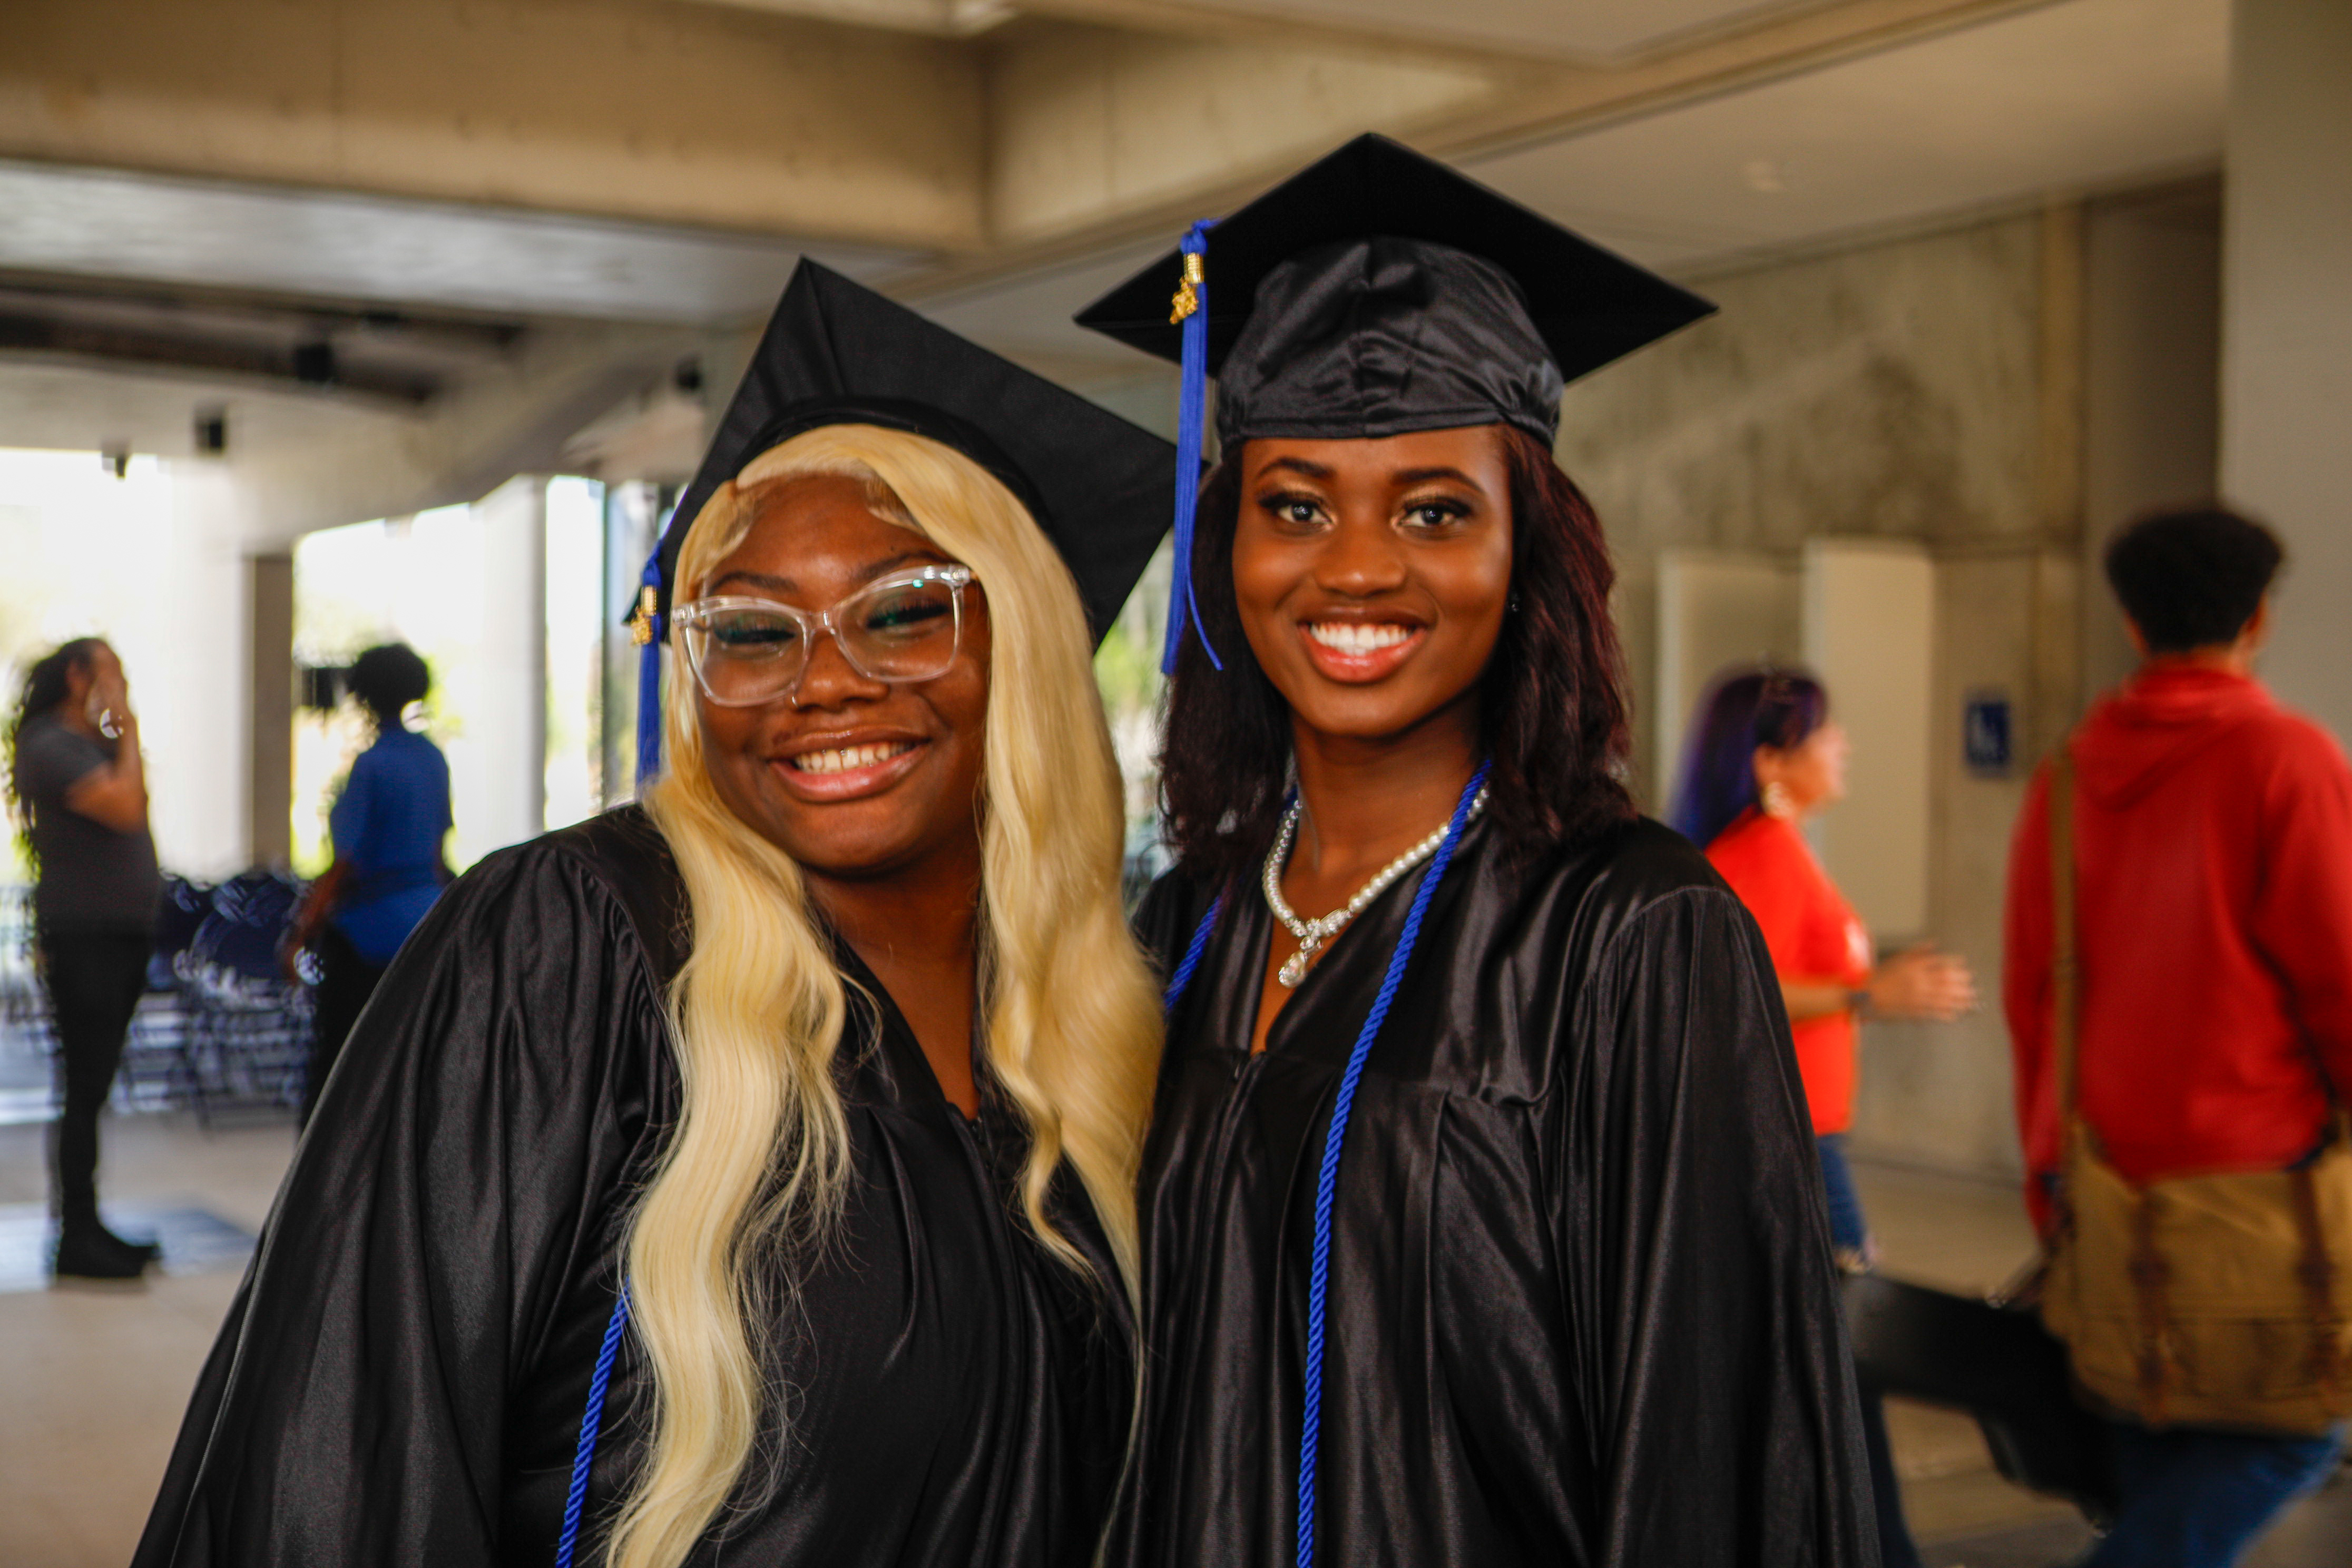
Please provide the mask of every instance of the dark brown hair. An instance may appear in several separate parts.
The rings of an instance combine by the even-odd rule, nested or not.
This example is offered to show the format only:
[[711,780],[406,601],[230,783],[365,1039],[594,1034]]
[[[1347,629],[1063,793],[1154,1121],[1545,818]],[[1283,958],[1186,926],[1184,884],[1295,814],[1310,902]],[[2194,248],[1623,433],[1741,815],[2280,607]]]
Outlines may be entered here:
[[2106,575],[2123,608],[2155,654],[2180,653],[2234,641],[2257,611],[2283,562],[2284,553],[2275,535],[2261,524],[2223,507],[2208,506],[2149,513],[2119,531],[2104,552]]
[[5,722],[5,739],[0,739],[7,795],[25,863],[37,880],[40,869],[31,834],[33,804],[18,794],[16,760],[23,729],[31,720],[58,711],[68,699],[70,675],[89,669],[99,648],[108,646],[102,637],[86,637],[68,640],[28,666],[23,679],[18,704]]
[[[1615,574],[1593,508],[1539,442],[1515,428],[1500,428],[1508,470],[1513,536],[1512,608],[1480,683],[1479,737],[1492,761],[1489,813],[1506,840],[1522,858],[1590,836],[1634,816],[1622,779],[1630,745],[1622,653],[1608,602]],[[1202,625],[1225,663],[1222,673],[1213,667],[1196,635],[1185,637],[1169,690],[1160,787],[1170,841],[1181,864],[1193,875],[1221,878],[1252,873],[1276,833],[1291,763],[1291,718],[1287,704],[1257,663],[1241,629],[1230,566],[1242,493],[1238,453],[1229,456],[1206,479],[1198,504],[1193,582]]]
[[371,647],[357,656],[346,677],[347,688],[383,732],[401,730],[404,711],[409,703],[424,700],[431,689],[431,672],[426,661],[407,644],[397,642]]

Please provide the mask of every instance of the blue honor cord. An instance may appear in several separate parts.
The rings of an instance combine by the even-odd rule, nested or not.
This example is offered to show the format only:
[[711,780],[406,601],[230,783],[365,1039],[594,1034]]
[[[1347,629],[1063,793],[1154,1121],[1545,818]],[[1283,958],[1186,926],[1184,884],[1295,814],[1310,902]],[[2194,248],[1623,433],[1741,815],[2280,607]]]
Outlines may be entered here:
[[[1313,1568],[1323,1361],[1332,1216],[1338,1165],[1355,1093],[1372,1045],[1393,1002],[1435,890],[1444,876],[1492,764],[1483,762],[1461,795],[1443,841],[1418,888],[1370,1010],[1353,1046],[1336,1093],[1318,1171],[1309,1280],[1297,1492],[1297,1568]],[[1196,927],[1166,989],[1163,1013],[1171,1016],[1195,975],[1225,904],[1222,893]]]
[[1490,764],[1483,762],[1460,796],[1444,837],[1419,887],[1376,996],[1352,1048],[1334,1099],[1318,1173],[1308,1290],[1298,1475],[1296,1563],[1298,1568],[1312,1568],[1316,1559],[1315,1532],[1326,1314],[1336,1176],[1352,1104],[1370,1048],[1382,1026],[1414,950],[1424,917],[1467,824],[1473,805],[1488,775]]
[[611,1373],[629,1314],[625,1285],[617,1294],[592,1375],[570,1479],[562,1523],[554,1558],[555,1568],[572,1568],[593,1460],[600,1435],[603,1413]]
[[1163,1002],[1163,1017],[1171,1016],[1189,986],[1204,955],[1208,942],[1218,922],[1225,902],[1225,896],[1222,891],[1196,927],[1188,945],[1167,986]]

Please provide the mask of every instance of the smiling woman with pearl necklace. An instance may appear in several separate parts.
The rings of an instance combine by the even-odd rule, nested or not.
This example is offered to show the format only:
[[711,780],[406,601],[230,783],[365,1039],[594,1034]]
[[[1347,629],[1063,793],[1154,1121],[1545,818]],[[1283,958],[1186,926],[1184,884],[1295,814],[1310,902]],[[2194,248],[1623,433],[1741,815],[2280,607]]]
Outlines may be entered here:
[[1150,890],[1138,924],[1170,972],[1169,1035],[1142,1176],[1145,1377],[1137,1447],[1107,1555],[1119,1568],[1362,1563],[1860,1564],[1873,1560],[1861,1431],[1787,1024],[1755,924],[1690,844],[1636,814],[1622,784],[1629,739],[1606,540],[1550,452],[1562,384],[1706,312],[1709,306],[1394,143],[1367,136],[1212,226],[1081,315],[1080,322],[1182,363],[1188,412],[1213,370],[1222,457],[1188,516],[1180,491],[1162,793],[1177,867]]

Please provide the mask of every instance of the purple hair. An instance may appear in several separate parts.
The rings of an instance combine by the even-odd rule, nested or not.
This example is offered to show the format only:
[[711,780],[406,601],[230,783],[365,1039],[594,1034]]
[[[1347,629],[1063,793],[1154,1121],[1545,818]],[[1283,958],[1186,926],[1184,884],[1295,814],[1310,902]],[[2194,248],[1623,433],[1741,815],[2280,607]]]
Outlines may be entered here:
[[1802,743],[1828,717],[1827,691],[1815,678],[1802,672],[1737,666],[1717,675],[1696,709],[1669,818],[1672,826],[1703,848],[1759,799],[1752,756],[1759,746],[1784,750]]

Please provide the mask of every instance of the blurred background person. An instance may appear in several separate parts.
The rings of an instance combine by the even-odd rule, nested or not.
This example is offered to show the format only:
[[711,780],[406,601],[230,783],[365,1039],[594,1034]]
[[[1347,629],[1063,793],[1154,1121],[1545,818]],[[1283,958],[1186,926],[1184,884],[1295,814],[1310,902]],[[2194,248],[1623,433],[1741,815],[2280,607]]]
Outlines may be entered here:
[[[1857,1018],[1950,1021],[1976,1005],[1974,981],[1964,961],[1924,942],[1877,963],[1867,931],[1822,868],[1801,829],[1805,818],[1843,798],[1849,747],[1843,730],[1829,717],[1829,695],[1819,681],[1801,672],[1750,668],[1720,673],[1699,703],[1672,812],[1672,825],[1699,846],[1758,921],[1777,972],[1817,1142],[1833,1247],[1841,1268],[1853,1273],[1871,1268],[1875,1253],[1843,1148],[1858,1077]],[[1865,1377],[1862,1384],[1864,1423],[1878,1510],[1881,1558],[1886,1568],[1907,1568],[1920,1561],[1903,1518],[1879,1394]]]
[[[2252,672],[2270,627],[2268,591],[2284,552],[2266,528],[2223,510],[2154,514],[2122,531],[2107,547],[2105,566],[2143,663],[2070,737],[2077,1039],[2071,1100],[2095,1156],[2137,1192],[2171,1176],[2304,1168],[2326,1187],[2344,1190],[2336,1125],[2352,1090],[2352,768],[2327,731],[2277,704]],[[2322,1480],[2342,1449],[2344,1434],[2263,1435],[2148,1427],[2118,1419],[2116,1455],[2120,1507],[2114,1528],[2087,1561],[2100,1568],[2219,1568],[2236,1562],[2291,1500]],[[2052,1239],[2067,1129],[2053,1045],[2056,1018],[2049,768],[2031,787],[2012,841],[2002,995],[2011,1037],[2029,1209],[2045,1241]],[[2309,1330],[2289,1321],[2263,1384],[2283,1392],[2320,1376]],[[2343,1212],[2322,1191],[2308,1220],[2344,1308],[2346,1237],[2321,1233],[2319,1215]],[[2075,1205],[2069,1227],[2087,1237],[2104,1212]],[[2193,1267],[2194,1258],[2158,1258],[2159,1271]]]
[[127,1242],[102,1225],[97,1202],[98,1127],[145,981],[163,884],[148,820],[148,793],[135,716],[120,659],[106,641],[92,637],[71,640],[30,665],[8,732],[10,785],[26,858],[32,868],[35,942],[53,1015],[62,1105],[51,1135],[52,1203],[59,1228],[53,1269],[58,1276],[110,1279],[136,1278],[158,1254],[154,1244]]
[[408,644],[392,643],[364,649],[348,671],[348,689],[374,727],[374,742],[353,761],[344,787],[329,814],[334,860],[311,887],[289,936],[290,949],[309,948],[320,961],[314,1039],[299,1118],[307,1124],[321,1087],[350,1032],[395,953],[453,877],[443,852],[453,821],[448,763],[438,747],[404,721],[407,708],[425,700],[432,686],[429,666]]

